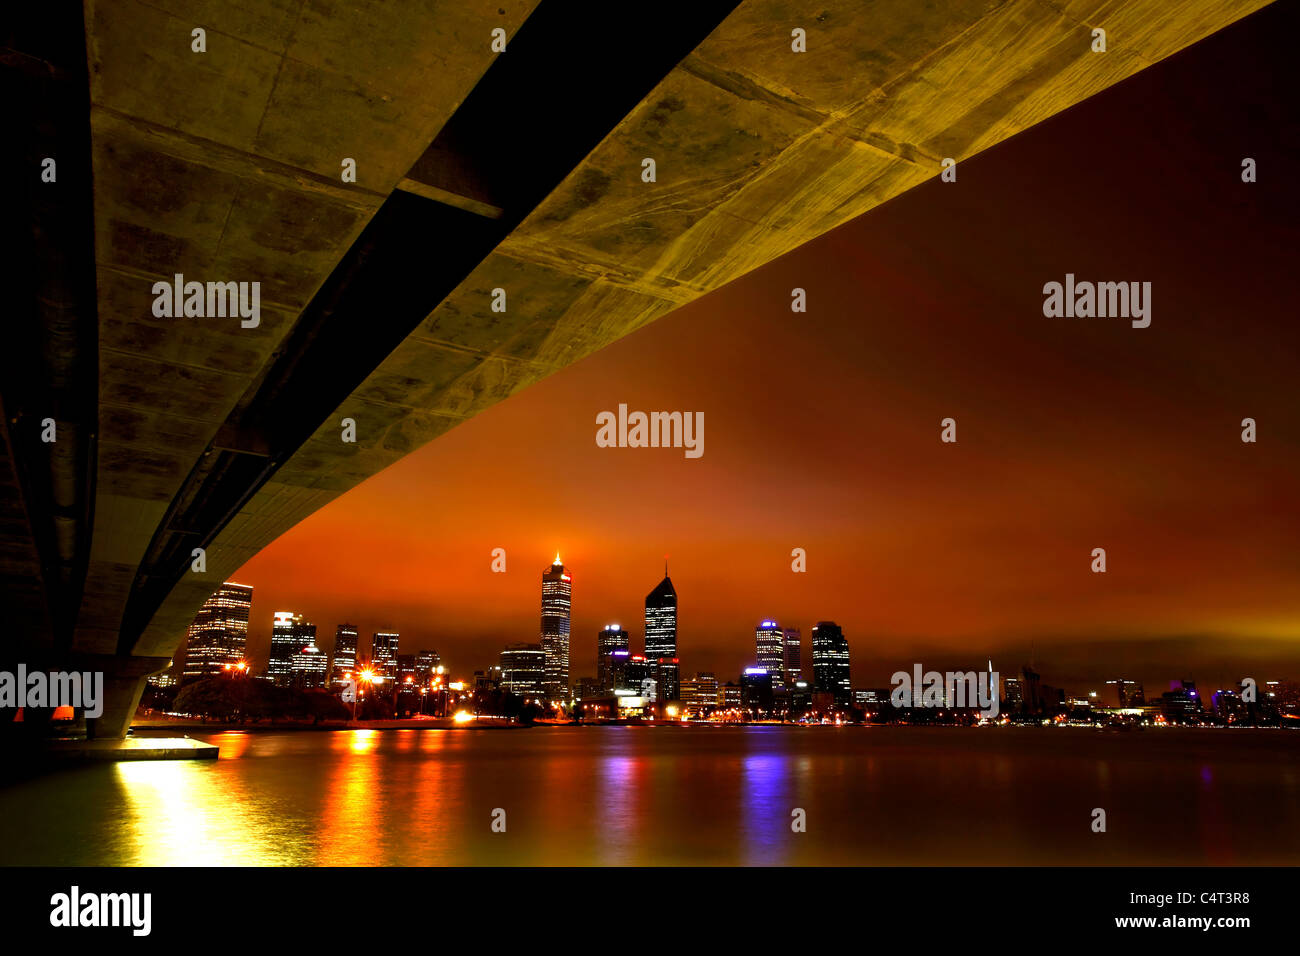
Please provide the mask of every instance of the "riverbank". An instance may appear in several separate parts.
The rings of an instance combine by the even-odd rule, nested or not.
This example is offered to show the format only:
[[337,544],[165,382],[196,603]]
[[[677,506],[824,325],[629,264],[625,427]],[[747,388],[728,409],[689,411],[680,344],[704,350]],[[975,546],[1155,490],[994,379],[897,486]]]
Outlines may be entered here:
[[307,720],[285,720],[254,722],[228,722],[157,718],[137,720],[131,726],[132,735],[136,737],[183,734],[209,734],[233,732],[260,733],[276,733],[304,731],[374,730],[520,728],[524,726],[502,718],[482,717],[467,721],[458,722],[452,718],[420,717],[416,718],[358,721],[327,720],[318,722]]

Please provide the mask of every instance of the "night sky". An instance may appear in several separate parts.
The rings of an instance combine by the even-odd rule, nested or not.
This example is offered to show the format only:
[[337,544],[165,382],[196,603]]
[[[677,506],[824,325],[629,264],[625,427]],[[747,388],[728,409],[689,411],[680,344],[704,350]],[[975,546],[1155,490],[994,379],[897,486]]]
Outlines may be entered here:
[[[371,631],[400,629],[403,652],[435,646],[458,674],[492,664],[505,642],[538,640],[540,575],[558,549],[573,574],[573,678],[594,672],[595,631],[619,621],[640,648],[643,601],[668,562],[680,601],[679,644],[683,676],[708,669],[729,680],[754,658],[753,625],[769,615],[808,634],[819,619],[837,620],[851,645],[854,686],[885,686],[894,669],[992,662],[1006,675],[1032,659],[1047,683],[1082,691],[1114,675],[1156,683],[1187,676],[1205,687],[1244,676],[1300,678],[1300,420],[1300,333],[1296,321],[1297,186],[1293,51],[1298,4],[1278,4],[958,167],[957,183],[930,182],[605,349],[477,417],[344,495],[278,540],[231,578],[255,586],[250,653],[264,661],[273,611],[294,609],[316,624],[325,648],[344,619]],[[705,412],[704,457],[691,461],[678,449],[600,449],[595,442],[597,412],[628,408]],[[1116,318],[1044,318],[1042,286],[1070,272],[1079,280],[1152,282],[1152,323],[1144,330]],[[940,419],[956,418],[958,443],[940,443]],[[790,312],[790,290],[807,289],[808,313]],[[1241,160],[1258,160],[1258,183],[1241,183]],[[1240,441],[1242,418],[1257,419],[1258,443]],[[491,573],[491,550],[507,549],[508,573]],[[1089,571],[1094,547],[1107,549],[1107,574]],[[807,549],[807,574],[791,573],[793,547]]]

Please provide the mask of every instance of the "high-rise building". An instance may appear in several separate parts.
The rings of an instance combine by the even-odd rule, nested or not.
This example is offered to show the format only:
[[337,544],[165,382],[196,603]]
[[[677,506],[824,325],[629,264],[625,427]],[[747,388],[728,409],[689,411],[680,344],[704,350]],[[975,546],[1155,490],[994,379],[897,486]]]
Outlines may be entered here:
[[830,620],[816,623],[812,631],[813,683],[815,693],[831,693],[836,706],[850,706],[852,698],[850,675],[849,648],[840,627]]
[[355,674],[359,636],[357,628],[353,625],[344,623],[337,626],[331,666],[331,681],[336,684],[341,684],[348,679],[345,675]]
[[382,676],[390,680],[397,679],[397,661],[400,636],[399,632],[375,632],[372,636],[370,666],[377,675]]
[[801,630],[797,628],[785,628],[783,633],[785,654],[784,665],[786,685],[791,688],[802,679],[802,651]]
[[188,630],[184,657],[183,681],[218,675],[225,665],[232,665],[244,658],[253,587],[226,581],[205,601]]
[[542,573],[541,625],[540,630],[541,646],[545,654],[545,695],[552,699],[567,699],[569,692],[570,658],[570,622],[572,591],[572,576],[562,563],[558,552],[555,562]]
[[853,692],[853,701],[855,706],[867,712],[876,713],[885,711],[891,707],[891,688],[856,688]]
[[665,567],[665,577],[648,595],[645,602],[645,658],[656,665],[657,697],[661,703],[679,700],[679,665],[677,657],[677,595]]
[[440,656],[435,650],[421,650],[415,656],[415,678],[417,683],[427,683],[431,681],[441,663]]
[[1123,679],[1105,680],[1103,703],[1106,707],[1117,708],[1133,708],[1146,704],[1142,684],[1131,680]]
[[649,663],[643,655],[633,655],[626,651],[615,651],[611,653],[614,690],[615,696],[627,696],[644,697],[652,699],[657,696],[656,679]]
[[1203,709],[1194,680],[1171,681],[1171,690],[1161,695],[1160,708],[1163,715],[1169,722],[1187,722],[1194,721]]
[[415,684],[417,680],[416,673],[416,654],[399,654],[397,658],[397,669],[395,677],[399,684]]
[[500,689],[527,698],[539,698],[544,696],[549,675],[547,655],[541,644],[515,643],[507,646],[500,654]]
[[1005,677],[1003,681],[1003,708],[1008,711],[1018,711],[1022,708],[1024,703],[1023,680],[1018,677]]
[[694,679],[680,681],[680,701],[683,707],[695,713],[708,714],[718,706],[718,682],[716,676],[709,672],[696,673]]
[[278,685],[286,685],[291,682],[293,670],[293,655],[299,652],[305,647],[315,645],[316,625],[305,622],[300,614],[289,611],[274,612],[270,652],[267,671],[267,676]]
[[755,628],[757,664],[771,677],[772,690],[776,690],[784,686],[785,657],[784,632],[775,620],[764,620]]
[[771,716],[774,702],[772,675],[763,666],[746,668],[741,676],[740,683],[741,705],[747,717],[753,719]]
[[629,633],[618,624],[609,624],[597,633],[597,680],[604,695],[612,695],[614,687],[613,668],[613,652],[618,651],[629,651]]
[[604,690],[598,678],[585,676],[580,678],[575,682],[574,697],[580,701],[589,701],[611,696],[611,692]]
[[806,681],[801,679],[792,683],[790,687],[790,713],[792,717],[798,717],[803,715],[811,708],[813,697],[812,686]]
[[325,686],[328,670],[328,655],[315,645],[314,641],[296,650],[291,656],[291,681],[294,686],[304,688],[317,688]]

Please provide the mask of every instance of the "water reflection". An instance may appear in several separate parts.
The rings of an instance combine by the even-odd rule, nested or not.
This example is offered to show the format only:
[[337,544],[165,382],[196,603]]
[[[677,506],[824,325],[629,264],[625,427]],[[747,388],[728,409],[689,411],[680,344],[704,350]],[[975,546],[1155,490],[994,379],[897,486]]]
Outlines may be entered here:
[[[836,864],[1175,864],[1221,863],[1292,864],[1300,857],[1300,774],[1294,733],[1164,732],[1105,738],[1063,730],[990,733],[902,728],[537,728],[533,730],[447,730],[221,734],[209,738],[223,749],[219,760],[142,762],[77,767],[0,788],[0,863],[59,865],[326,865],[778,863]],[[1096,806],[1107,807],[1111,829],[1125,838],[1098,840],[1087,824]],[[508,832],[491,832],[492,809],[507,810]],[[791,832],[792,809],[807,812],[807,832]]]
[[[318,857],[315,862],[320,865],[359,866],[379,861],[372,836],[377,804],[377,776],[382,768],[376,761],[361,759],[337,759],[331,762],[332,772],[324,789]],[[360,757],[370,753],[374,748],[378,731],[350,730],[331,735],[330,749],[333,754],[349,754]]]
[[267,838],[276,828],[267,804],[251,801],[239,781],[208,772],[211,768],[191,761],[142,761],[117,763],[112,766],[122,793],[125,815],[119,831],[109,835],[109,842],[120,849],[115,865],[169,866],[284,865],[301,862],[296,849]]
[[749,754],[743,760],[743,788],[741,794],[742,839],[743,861],[748,864],[773,864],[782,862],[787,833],[794,834],[791,829],[793,805],[787,797],[786,758],[767,753]]

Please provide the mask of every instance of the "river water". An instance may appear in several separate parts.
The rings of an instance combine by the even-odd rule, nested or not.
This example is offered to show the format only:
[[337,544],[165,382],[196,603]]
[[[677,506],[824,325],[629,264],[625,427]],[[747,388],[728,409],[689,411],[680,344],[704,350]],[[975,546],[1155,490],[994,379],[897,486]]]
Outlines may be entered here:
[[[1161,729],[1116,734],[1076,728],[734,727],[570,727],[214,734],[202,737],[222,748],[218,761],[139,762],[82,766],[8,785],[0,793],[0,863],[62,865],[819,864],[1300,864],[1300,732]],[[1106,811],[1106,832],[1092,831],[1096,808]],[[805,832],[791,829],[801,809]]]

